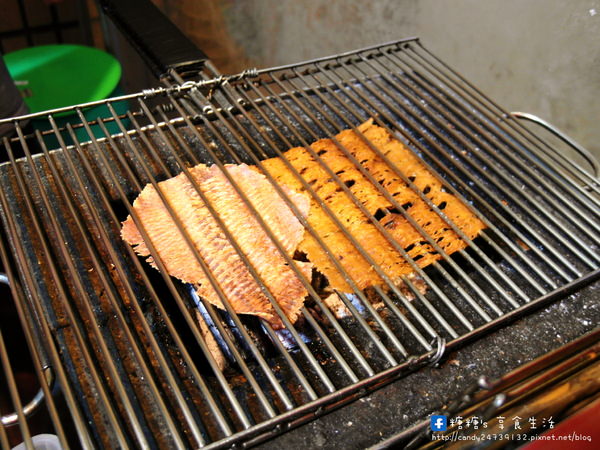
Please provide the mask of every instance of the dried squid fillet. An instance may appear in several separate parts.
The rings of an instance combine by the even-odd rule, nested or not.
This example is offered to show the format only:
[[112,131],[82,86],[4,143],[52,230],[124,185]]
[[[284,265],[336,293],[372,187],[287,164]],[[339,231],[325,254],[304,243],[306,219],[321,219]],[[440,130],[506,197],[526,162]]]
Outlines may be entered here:
[[[415,271],[360,210],[343,190],[305,148],[294,148],[285,152],[286,159],[301,175],[374,260],[392,280]],[[344,183],[368,211],[376,217],[400,246],[423,268],[442,258],[425,239],[351,162],[331,139],[321,139],[310,146]],[[449,254],[465,248],[466,244],[353,130],[344,130],[335,137],[393,197],[402,208]],[[369,120],[357,128],[373,144],[472,240],[485,226],[456,197],[444,191],[442,185],[406,147],[389,133]],[[311,195],[311,206],[307,220],[324,241],[360,289],[384,283],[375,270],[343,234]],[[306,233],[299,247],[320,272],[327,277],[332,288],[347,292],[351,291],[350,287],[322,248],[310,233]],[[306,190],[280,158],[272,158],[262,162],[264,167],[280,183],[298,192]]]
[[[159,183],[160,188],[233,308],[238,313],[257,315],[267,320],[277,329],[283,325],[268,299],[212,215],[185,173]],[[189,170],[199,187],[291,322],[296,320],[307,292],[295,272],[289,267],[281,254],[222,172],[217,166],[198,165]],[[219,297],[153,185],[147,185],[134,202],[133,206],[146,232],[170,275],[195,286],[199,295],[216,306],[223,307]],[[229,173],[282,245],[288,255],[292,257],[304,233],[302,225],[264,176],[243,165],[226,165]],[[146,256],[149,263],[156,266],[132,218],[128,217],[121,230],[122,238],[132,246],[139,255]],[[284,188],[287,194],[304,216],[308,214],[310,204],[306,195]],[[298,261],[298,266],[310,281],[312,264]]]

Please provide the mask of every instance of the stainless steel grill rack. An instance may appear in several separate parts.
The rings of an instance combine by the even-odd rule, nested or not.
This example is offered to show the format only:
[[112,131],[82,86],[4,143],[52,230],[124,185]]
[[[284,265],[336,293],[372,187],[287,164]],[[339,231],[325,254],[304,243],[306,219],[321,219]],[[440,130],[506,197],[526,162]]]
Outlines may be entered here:
[[[172,71],[172,85],[104,101],[113,117],[87,122],[83,105],[0,122],[12,122],[19,136],[2,141],[10,162],[0,165],[0,202],[3,226],[0,252],[55,433],[63,445],[216,447],[265,438],[348,401],[385,382],[442,357],[444,352],[599,278],[598,209],[600,202],[598,177],[569,162],[427,50],[417,39],[407,39],[294,65],[187,83]],[[257,214],[258,220],[311,294],[298,323],[291,324],[268,294],[287,331],[276,332],[265,322],[236,315],[208,269],[208,275],[226,307],[226,314],[198,298],[189,287],[169,277],[152,245],[148,245],[161,273],[147,267],[119,237],[120,221],[137,214],[130,203],[146,184],[170,178],[196,164],[260,163],[295,146],[304,146],[429,287],[423,294],[409,277],[402,278],[403,292],[330,210],[331,218],[388,285],[374,288],[386,307],[378,311],[350,279],[354,295],[338,294],[352,315],[338,320]],[[469,245],[450,257],[398,204],[393,205],[442,256],[442,260],[422,270],[310,147],[311,142],[354,127],[370,118],[404,142],[443,183],[446,190],[459,198],[488,227],[472,241],[397,167],[389,162],[372,142],[366,142],[417,195]],[[27,422],[10,379],[10,362],[2,360],[22,437],[29,439]],[[199,325],[198,310],[230,365],[221,369]],[[266,170],[265,175],[314,238],[325,244]],[[383,196],[396,201],[342,145],[338,146]],[[48,131],[24,135],[22,124],[33,117],[48,122]],[[50,369],[67,407],[57,408],[47,379]],[[59,128],[54,114],[65,111],[77,114],[78,121]],[[119,117],[112,104],[128,100],[132,111]],[[317,196],[309,183],[296,173],[310,196]],[[252,211],[234,178],[224,173]],[[245,256],[240,254],[259,283],[261,279]],[[201,266],[208,268],[199,253],[192,247]],[[119,133],[109,132],[108,124],[117,125]],[[2,424],[0,438],[7,442]]]

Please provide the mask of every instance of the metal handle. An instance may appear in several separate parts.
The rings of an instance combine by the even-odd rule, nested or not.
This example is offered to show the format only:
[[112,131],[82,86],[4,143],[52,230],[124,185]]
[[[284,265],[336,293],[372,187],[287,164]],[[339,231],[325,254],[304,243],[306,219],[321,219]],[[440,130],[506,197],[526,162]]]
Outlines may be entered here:
[[[23,413],[25,417],[28,417],[35,412],[42,403],[45,396],[42,388],[41,387],[32,400],[27,403],[23,408]],[[0,420],[3,426],[9,426],[17,424],[19,419],[17,412],[14,412],[1,416]],[[51,367],[47,366],[43,368],[46,383],[51,389],[54,382],[54,374]]]
[[595,156],[590,152],[576,142],[563,132],[548,122],[533,114],[521,112],[511,112],[512,116],[518,119],[530,121],[542,127],[557,137],[572,148],[588,162],[592,168],[595,176],[600,178],[600,166]]
[[[23,414],[27,417],[34,413],[44,400],[44,392],[41,387],[32,400],[23,407]],[[0,421],[4,427],[17,424],[19,419],[17,412],[13,412],[0,417]],[[45,381],[50,388],[52,388],[55,378],[51,367],[46,365],[42,369],[44,373]],[[9,280],[6,274],[0,272],[0,283],[8,285],[10,284]]]
[[98,0],[104,13],[124,35],[129,42],[142,57],[156,76],[160,78],[166,75],[172,69],[180,73],[191,71],[198,72],[203,66],[208,57],[199,49],[171,22],[162,13],[150,0]]

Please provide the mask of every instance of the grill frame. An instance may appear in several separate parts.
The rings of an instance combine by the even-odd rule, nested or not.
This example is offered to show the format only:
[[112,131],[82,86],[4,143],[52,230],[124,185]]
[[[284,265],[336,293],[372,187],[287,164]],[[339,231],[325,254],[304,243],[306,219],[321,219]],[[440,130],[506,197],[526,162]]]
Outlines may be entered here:
[[[434,57],[415,40],[405,40],[394,43],[382,44],[378,46],[355,51],[329,58],[324,58],[310,62],[306,62],[295,65],[260,71],[256,74],[251,72],[227,78],[220,78],[197,83],[192,83],[177,85],[171,87],[149,90],[142,93],[118,98],[120,99],[137,100],[141,100],[140,104],[143,112],[138,117],[146,116],[151,122],[146,126],[142,126],[137,123],[136,115],[129,113],[127,118],[134,124],[135,131],[128,133],[121,121],[123,118],[116,117],[116,114],[112,108],[113,119],[121,128],[123,134],[123,138],[133,152],[137,148],[132,139],[134,137],[141,140],[151,149],[154,145],[146,130],[152,130],[159,134],[162,133],[170,133],[175,136],[181,136],[176,126],[179,122],[184,122],[188,128],[193,127],[193,120],[201,120],[207,129],[213,126],[216,135],[216,128],[214,128],[213,123],[227,123],[226,117],[233,117],[236,112],[243,114],[244,110],[239,108],[229,108],[237,101],[236,97],[231,95],[241,93],[235,87],[253,79],[255,75],[261,76],[267,74],[278,73],[282,73],[289,70],[299,70],[304,67],[312,64],[318,65],[327,61],[332,61],[337,62],[347,58],[351,59],[357,55],[361,55],[366,54],[371,51],[376,51],[392,46],[402,47],[408,45],[413,45],[424,49],[427,55]],[[537,308],[555,299],[564,297],[567,293],[572,292],[580,287],[597,279],[600,273],[596,267],[596,270],[583,274],[575,279],[561,285],[554,290],[546,293],[531,301],[507,313],[496,319],[492,320],[490,315],[485,325],[478,327],[474,327],[469,331],[453,337],[452,341],[446,345],[443,340],[438,339],[436,343],[437,347],[433,348],[433,344],[426,341],[424,347],[426,351],[412,357],[410,353],[406,352],[405,356],[406,360],[386,370],[377,371],[362,379],[358,379],[352,384],[298,406],[291,410],[274,416],[255,425],[253,425],[242,431],[238,431],[231,435],[207,445],[209,448],[230,445],[235,442],[245,440],[265,432],[265,437],[269,434],[268,430],[274,427],[288,423],[293,420],[297,423],[304,421],[312,416],[312,412],[327,405],[338,405],[352,400],[357,395],[361,395],[366,389],[370,389],[383,382],[388,381],[409,371],[415,370],[422,365],[441,357],[445,349],[453,349],[478,336],[491,330],[496,327],[501,326],[535,308]],[[29,299],[25,300],[22,290],[19,278],[21,277],[25,279],[25,285],[30,287],[35,285],[32,275],[23,270],[27,265],[28,257],[23,253],[29,249],[20,248],[20,244],[17,244],[14,237],[20,235],[17,231],[18,227],[14,218],[9,215],[3,214],[4,226],[9,229],[10,245],[14,255],[20,266],[19,277],[11,270],[8,271],[8,275],[11,282],[11,287],[15,296],[18,300],[16,303],[28,306],[33,304],[38,315],[43,316],[44,307],[40,300]],[[543,140],[538,147],[537,143],[523,127],[508,120],[502,124],[499,119],[495,119],[491,112],[485,114],[481,113],[485,116],[489,115],[493,124],[512,133],[517,137],[517,133],[522,133],[523,138],[540,149],[540,152],[534,155],[542,160],[551,170],[554,166],[554,158],[545,156],[542,152]],[[171,105],[181,118],[174,122],[170,122],[164,109],[159,109],[157,115],[161,121],[160,125],[143,98],[161,96],[167,95]],[[565,176],[563,182],[572,176],[576,177],[571,185],[566,184],[567,188],[579,191],[590,201],[596,200],[574,183],[575,180],[587,183],[592,193],[598,193],[596,181],[585,173],[586,172],[576,166],[569,166],[570,174],[568,178]],[[62,142],[62,153],[68,153],[65,160],[69,167],[70,172],[76,174],[78,167],[71,162],[71,157],[75,158],[81,155],[85,155],[85,148],[75,138],[75,145],[73,150],[69,150],[66,145]],[[3,191],[0,195],[3,211],[21,207],[17,198],[8,198]],[[269,96],[260,97],[263,104],[267,105],[271,102],[280,101],[286,95],[278,97],[274,91],[271,91]],[[84,122],[83,127],[87,130],[89,135],[93,135],[89,128],[89,124],[85,120],[80,106],[71,108],[64,108],[61,110],[66,110],[77,111],[81,120]],[[223,427],[223,431],[227,433],[226,419],[218,417],[219,408],[215,406],[210,408],[213,412],[217,421]],[[11,264],[8,256],[7,247],[7,243],[3,239],[1,248],[2,258],[8,268]],[[104,161],[104,153],[97,139],[92,137],[92,141],[91,145],[98,153],[98,157]],[[256,356],[261,352],[256,348],[251,348],[252,352],[265,372],[269,372],[267,361],[260,362],[260,357]],[[81,185],[80,188],[86,204],[93,205],[96,201],[87,194],[85,185]],[[115,147],[119,146],[111,141],[113,138],[107,130],[103,123],[99,126],[105,130],[106,137],[102,142]],[[168,284],[171,291],[175,297],[181,295],[168,276],[164,276],[164,282]],[[46,338],[41,341],[48,342],[48,336],[53,335],[47,323],[43,324],[39,326]],[[35,167],[33,163],[34,159],[38,164],[42,157],[37,155],[33,157],[26,151],[26,159],[30,167]],[[121,311],[117,297],[112,297],[108,300],[115,306],[115,311]],[[97,214],[93,208],[89,208],[95,222],[102,223],[102,219]],[[50,217],[50,221],[56,230],[60,230],[62,226],[58,223],[58,219]],[[51,357],[55,363],[61,359],[56,351],[51,349]],[[58,376],[63,386],[68,383],[66,375],[58,373]],[[59,243],[60,251],[63,255],[68,255],[70,250]],[[23,180],[20,181],[16,180],[23,192],[30,192],[25,188],[26,184]],[[93,262],[94,267],[102,268],[103,265],[102,260],[99,258]],[[306,91],[301,88],[297,90],[299,96],[300,96],[311,90],[310,86],[306,86]],[[207,309],[211,317],[218,321],[214,310],[209,306]],[[128,408],[131,420],[134,420],[138,413]],[[68,269],[70,273],[77,274],[79,269],[74,265]],[[140,426],[136,427],[137,433],[143,443],[143,434]],[[20,119],[11,119],[15,124],[16,130],[21,131],[19,123]],[[136,266],[141,267],[130,248],[129,255],[133,260],[137,262]],[[13,168],[18,166],[12,154],[10,154],[11,164]],[[241,330],[245,330],[234,314],[231,314]],[[93,173],[95,168],[91,165],[85,168],[87,173]],[[124,315],[118,319],[122,323],[127,324],[127,317]],[[196,329],[196,340],[202,343],[202,338]],[[118,378],[118,371],[115,367],[109,370]],[[185,301],[180,297],[179,302],[181,303],[180,308],[185,309]],[[43,148],[46,160],[50,160],[48,150]],[[189,99],[177,97],[183,93],[189,94]],[[83,222],[76,224],[77,228],[86,229]],[[43,199],[45,204],[44,206],[48,209],[52,206],[48,201]],[[73,136],[72,127],[67,126],[67,133]],[[558,173],[553,173],[549,171],[551,177],[559,179]],[[194,378],[201,381],[202,377],[198,371]],[[250,368],[243,369],[244,364],[241,364],[243,371],[250,375]],[[22,143],[25,139],[21,132],[18,140]],[[59,172],[57,168],[53,178],[59,179]],[[195,436],[201,436],[202,432],[196,429]],[[279,80],[280,84],[276,83],[280,88],[286,80]],[[36,210],[35,205],[31,206],[26,207],[32,211]],[[119,260],[119,256],[110,255],[111,259]],[[86,291],[82,284],[78,289],[82,292]],[[141,309],[136,309],[136,313],[142,316]],[[215,367],[216,363],[208,358],[211,365]],[[293,371],[297,377],[300,370],[294,369]],[[58,128],[54,124],[54,134],[57,134]],[[352,308],[352,303],[347,300],[346,305]],[[189,328],[194,329],[193,323],[188,322]],[[42,181],[35,178],[35,182],[43,185]],[[105,103],[109,104],[119,99],[113,99]],[[93,362],[92,355],[85,357]],[[226,386],[228,381],[222,381],[221,385]],[[273,385],[277,384],[276,380],[270,379]],[[412,141],[412,148],[419,147]],[[315,366],[316,359],[313,363],[313,367],[319,367],[317,362]],[[378,312],[369,311],[376,317]],[[85,336],[79,338],[83,343],[85,340]],[[244,357],[240,356],[237,359],[242,362]],[[238,412],[237,414],[240,418],[245,415]],[[502,112],[501,119],[508,119],[504,115]],[[181,400],[179,404],[186,404],[185,400]],[[123,437],[121,441],[127,443],[127,439]],[[94,255],[94,249],[92,248],[89,253]],[[71,398],[72,405],[76,404],[75,400]],[[312,89],[313,92],[320,92],[319,89]],[[40,235],[44,235],[40,228],[38,231]],[[21,317],[26,317],[27,313],[23,312]],[[292,97],[297,94],[287,92]],[[74,209],[74,217],[79,217]],[[301,342],[302,340],[298,334],[297,340]],[[465,275],[467,280],[471,278],[466,273]],[[387,305],[394,304],[390,299]],[[306,349],[303,351],[310,354],[310,350]],[[129,337],[130,340],[135,341],[135,337]],[[81,283],[76,276],[74,278],[77,282]],[[306,381],[305,385],[310,386],[310,382]],[[250,101],[251,97],[246,97],[245,100]],[[191,411],[188,412],[191,418],[193,415]],[[45,253],[52,254],[52,251],[49,250]],[[110,237],[103,238],[108,242]],[[449,264],[452,264],[453,260],[449,259]],[[144,273],[144,269],[140,269],[140,273]],[[442,64],[436,57],[435,61]],[[183,81],[178,79],[175,76],[175,81]],[[37,213],[32,213],[32,217],[36,216]],[[165,136],[164,141],[170,141]],[[86,161],[84,156],[80,161]],[[160,354],[160,348],[155,353]],[[385,121],[380,123],[387,126]],[[151,285],[152,283],[144,281],[145,283]],[[111,404],[109,400],[106,400],[107,404]],[[266,400],[262,404],[269,404]],[[136,308],[135,301],[132,307]],[[84,423],[79,419],[75,419],[79,422]],[[42,117],[43,113],[36,116]],[[90,144],[86,147],[89,151]],[[104,353],[111,354],[108,350]],[[177,432],[172,433],[177,437]],[[348,82],[352,83],[352,77]],[[106,231],[100,227],[100,231]],[[567,280],[569,275],[565,273]],[[58,275],[56,279],[62,279]],[[185,319],[191,319],[189,315]],[[211,353],[205,349],[205,353]],[[253,376],[247,376],[251,380]],[[70,258],[64,257],[65,261]],[[186,347],[181,345],[182,350]],[[115,424],[119,421],[114,419]],[[200,438],[197,442],[202,443]],[[180,144],[186,143],[182,140]],[[291,357],[286,360],[290,362]],[[189,361],[193,360],[188,356]],[[294,115],[290,112],[290,117]],[[54,120],[50,118],[50,123]],[[68,152],[73,152],[72,156]],[[37,170],[32,172],[37,174]],[[124,193],[123,197],[128,197]],[[112,248],[109,244],[107,248]],[[70,297],[65,294],[65,298]],[[357,319],[361,316],[357,314]],[[321,327],[317,323],[316,327]],[[194,363],[190,365],[194,368]],[[153,379],[149,375],[148,379]],[[210,394],[206,397],[210,399]],[[81,439],[86,439],[84,435]],[[168,174],[169,169],[165,170]],[[90,315],[94,316],[93,311]],[[455,74],[453,71],[449,74]],[[309,141],[303,141],[308,144]],[[224,145],[229,146],[226,142]],[[179,164],[183,167],[186,165]],[[326,85],[325,88],[330,89]],[[75,182],[79,183],[79,179]],[[117,182],[114,186],[118,186]],[[368,309],[368,301],[366,303]],[[140,357],[142,361],[145,359]],[[210,145],[205,146],[210,148]]]

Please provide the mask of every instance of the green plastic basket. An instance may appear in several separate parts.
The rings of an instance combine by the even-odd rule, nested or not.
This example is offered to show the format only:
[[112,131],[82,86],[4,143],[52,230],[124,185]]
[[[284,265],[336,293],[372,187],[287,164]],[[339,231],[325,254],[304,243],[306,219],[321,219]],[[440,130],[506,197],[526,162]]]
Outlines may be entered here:
[[[121,65],[112,55],[95,48],[77,45],[58,44],[32,47],[6,54],[4,58],[10,74],[21,90],[31,113],[35,113],[58,108],[106,99],[121,93],[118,85],[121,75]],[[111,116],[106,106],[101,105],[87,109],[83,112],[88,121]],[[76,124],[81,122],[71,111],[54,114],[59,127],[67,123]],[[49,129],[49,123],[45,119],[33,121],[33,127],[42,130]],[[128,108],[127,101],[113,103],[117,113],[124,113]],[[76,129],[77,139],[81,141],[90,140],[85,128]],[[111,122],[106,124],[110,133],[119,132],[117,125]],[[98,125],[91,127],[96,137],[101,137],[103,133]],[[52,148],[58,145],[55,139],[46,140],[47,145]],[[68,145],[71,142],[66,133],[63,133]]]

